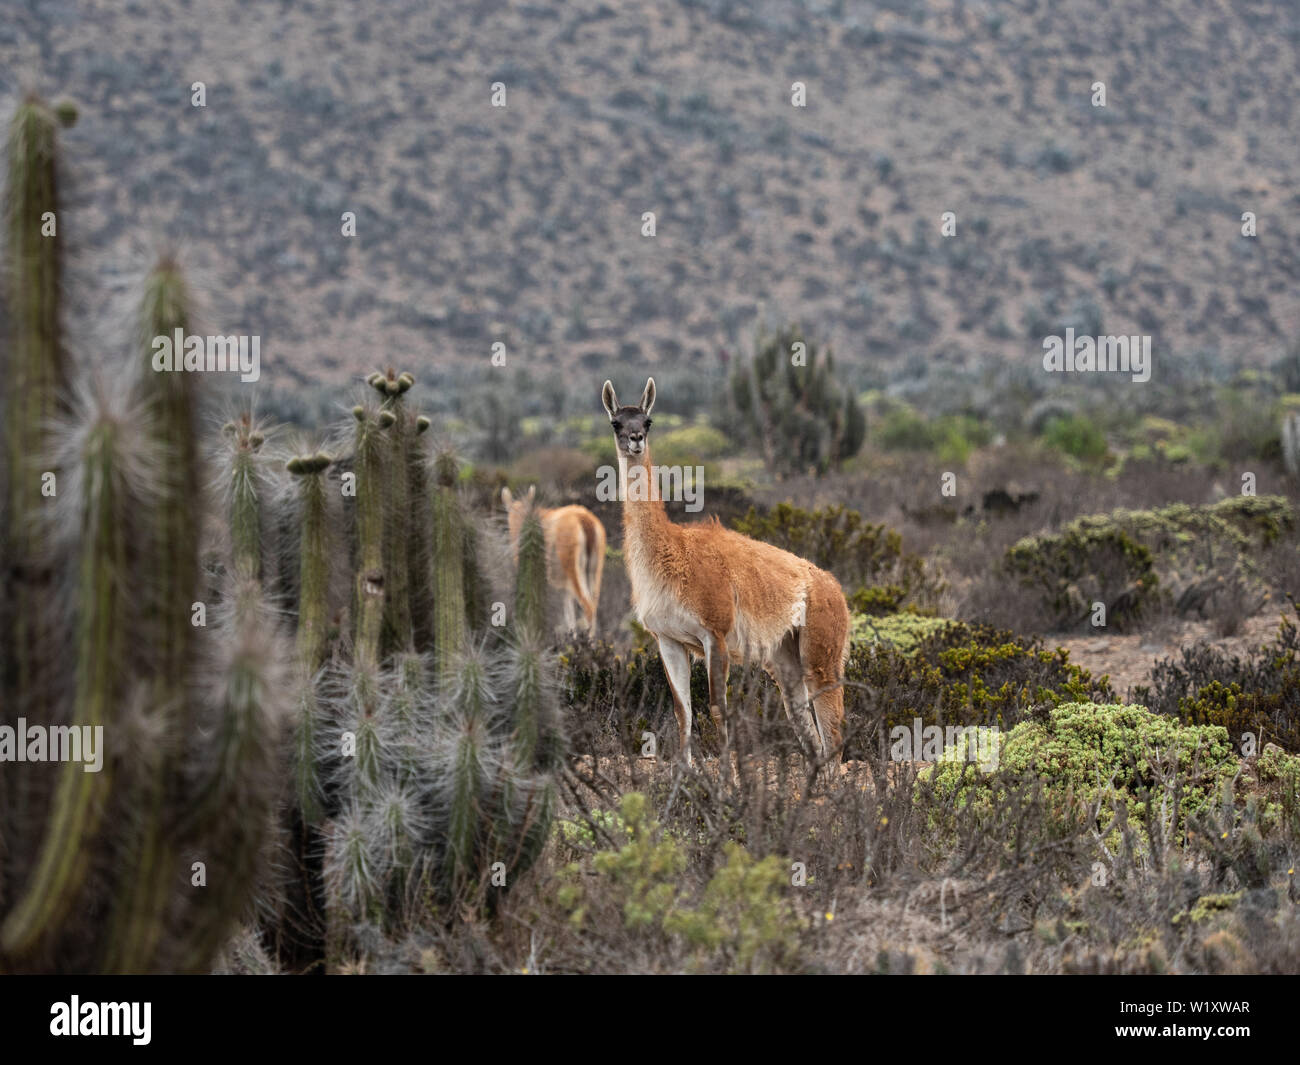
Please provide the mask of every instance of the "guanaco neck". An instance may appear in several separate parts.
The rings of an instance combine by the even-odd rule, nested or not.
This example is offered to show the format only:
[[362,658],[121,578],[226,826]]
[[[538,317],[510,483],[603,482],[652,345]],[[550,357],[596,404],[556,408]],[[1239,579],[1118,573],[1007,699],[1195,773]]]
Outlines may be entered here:
[[640,455],[629,457],[619,451],[619,489],[623,507],[623,523],[625,544],[648,563],[656,546],[662,542],[672,528],[659,493],[659,488],[647,443]]

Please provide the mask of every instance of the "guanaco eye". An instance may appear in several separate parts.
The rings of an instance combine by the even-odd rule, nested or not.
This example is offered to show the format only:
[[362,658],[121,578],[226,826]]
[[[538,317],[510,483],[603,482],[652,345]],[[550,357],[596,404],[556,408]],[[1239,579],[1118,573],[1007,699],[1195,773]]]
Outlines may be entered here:
[[612,421],[611,424],[615,432],[620,432],[622,428],[621,422],[617,421]]
[[652,423],[652,419],[647,417],[644,422],[644,427],[647,431],[651,427]]

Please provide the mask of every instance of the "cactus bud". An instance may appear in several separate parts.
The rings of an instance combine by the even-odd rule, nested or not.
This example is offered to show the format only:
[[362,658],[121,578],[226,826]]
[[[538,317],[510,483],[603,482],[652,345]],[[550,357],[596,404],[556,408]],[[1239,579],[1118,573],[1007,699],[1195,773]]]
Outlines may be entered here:
[[54,112],[62,128],[72,128],[77,122],[79,115],[78,107],[72,100],[65,98],[56,102],[54,106]]

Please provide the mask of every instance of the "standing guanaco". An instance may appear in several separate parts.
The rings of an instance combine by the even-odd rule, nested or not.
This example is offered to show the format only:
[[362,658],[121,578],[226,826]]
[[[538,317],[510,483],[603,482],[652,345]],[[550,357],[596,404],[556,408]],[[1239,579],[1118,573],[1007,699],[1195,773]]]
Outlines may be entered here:
[[839,747],[843,714],[843,673],[849,646],[850,613],[836,577],[791,553],[725,528],[715,520],[686,526],[672,523],[664,510],[647,441],[656,394],[653,378],[648,380],[638,406],[619,406],[612,383],[605,381],[601,398],[616,438],[624,527],[624,555],[637,619],[655,635],[674,701],[682,757],[691,764],[690,655],[704,657],[708,672],[710,711],[726,746],[726,684],[731,663],[755,662],[767,670],[780,688],[787,713],[806,747],[824,759]]

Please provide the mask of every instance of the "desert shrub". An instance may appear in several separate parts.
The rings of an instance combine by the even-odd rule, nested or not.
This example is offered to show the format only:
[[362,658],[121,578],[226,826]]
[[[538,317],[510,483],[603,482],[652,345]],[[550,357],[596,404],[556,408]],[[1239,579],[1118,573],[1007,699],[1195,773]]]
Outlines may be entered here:
[[861,757],[879,747],[894,726],[910,727],[918,717],[923,725],[958,726],[979,725],[1012,728],[1036,706],[1114,698],[1107,677],[1093,678],[1089,672],[1071,663],[1066,649],[1046,649],[1039,638],[1024,639],[988,626],[950,622],[906,645],[906,622],[897,629],[904,648],[868,640],[854,641],[846,671],[846,757]]
[[1036,590],[1054,625],[1067,626],[1081,624],[1089,615],[1096,601],[1106,605],[1106,623],[1121,629],[1139,615],[1158,585],[1151,551],[1104,515],[1077,519],[1059,533],[1025,537],[1009,547],[1002,563],[1008,574],[1025,587]]
[[1096,601],[1107,605],[1106,624],[1121,628],[1138,618],[1153,602],[1162,584],[1178,590],[1177,603],[1201,603],[1214,589],[1207,583],[1240,577],[1257,585],[1265,577],[1255,557],[1296,529],[1294,507],[1279,496],[1233,496],[1211,505],[1172,504],[1147,510],[1123,510],[1077,518],[1059,532],[1023,538],[1008,549],[1003,561],[1004,570],[1023,586],[1036,590],[1055,624],[1066,626],[1083,623]]
[[546,484],[566,488],[584,488],[594,482],[596,474],[596,464],[591,457],[578,449],[555,446],[548,446],[528,450],[509,467],[509,482],[519,488],[524,489],[531,484]]
[[909,602],[926,602],[936,597],[942,583],[926,566],[924,559],[904,551],[900,534],[884,525],[866,522],[858,512],[837,503],[810,511],[782,502],[763,515],[753,507],[732,526],[745,535],[776,545],[834,573],[848,587],[858,587],[852,607],[860,613],[889,613]]
[[756,859],[735,842],[725,846],[726,860],[696,894],[685,889],[683,877],[690,857],[686,846],[660,826],[643,794],[635,791],[622,796],[617,817],[626,837],[594,852],[588,862],[573,862],[561,869],[555,899],[574,929],[592,937],[610,936],[621,950],[628,938],[648,937],[662,951],[664,937],[674,941],[674,961],[687,967],[729,972],[761,972],[784,968],[796,958],[802,924],[788,897],[788,866],[775,856]]
[[1065,416],[1052,417],[1046,424],[1043,434],[1045,442],[1051,447],[1073,458],[1086,463],[1096,463],[1104,459],[1108,451],[1107,440],[1101,429],[1086,416],[1078,413],[1072,413]]
[[1191,444],[1198,458],[1207,464],[1222,466],[1253,460],[1275,461],[1281,458],[1281,446],[1276,405],[1269,396],[1251,388],[1229,387],[1217,391],[1214,418],[1199,432],[1193,434]]
[[723,432],[707,424],[694,424],[657,435],[654,444],[654,460],[661,465],[694,465],[721,458],[734,451],[731,441]]
[[1177,658],[1166,658],[1155,665],[1150,686],[1135,689],[1135,695],[1157,712],[1195,724],[1209,724],[1224,727],[1236,741],[1246,732],[1254,734],[1260,746],[1269,738],[1289,751],[1300,751],[1300,640],[1295,619],[1283,616],[1273,640],[1242,656],[1205,644],[1183,649]]
[[1275,543],[1280,537],[1296,530],[1295,511],[1289,501],[1279,496],[1230,496],[1214,504],[1200,505],[1177,503],[1149,510],[1120,510],[1109,516],[1115,524],[1125,529],[1155,552],[1162,554],[1199,550],[1206,555],[1234,552],[1248,554]]
[[902,403],[890,407],[884,414],[872,434],[875,442],[884,449],[894,451],[928,451],[935,448],[937,441],[936,435],[927,419],[913,408]]
[[905,656],[913,655],[925,639],[940,632],[948,626],[956,624],[949,619],[927,616],[909,612],[885,614],[881,616],[873,616],[872,612],[860,610],[857,603],[861,590],[850,603],[853,609],[851,636],[852,642],[874,642],[889,645]]
[[[642,643],[623,653],[608,642],[578,635],[559,655],[562,698],[567,708],[573,749],[586,752],[609,748],[609,737],[615,738],[617,750],[632,755],[642,747],[642,732],[650,731],[660,736],[676,734],[672,695],[656,648]],[[701,661],[692,663],[691,686],[692,706],[698,710],[708,706],[707,671]],[[696,729],[709,730],[711,725],[707,712],[694,714]]]
[[975,448],[989,443],[992,438],[991,429],[986,422],[967,414],[947,414],[929,419],[907,404],[895,403],[886,410],[872,436],[876,445],[888,451],[927,452],[944,461],[963,464]]
[[936,762],[931,777],[937,790],[959,804],[987,802],[1010,782],[1039,781],[1067,818],[1076,818],[1080,807],[1096,806],[1098,818],[1109,821],[1111,810],[1119,816],[1102,836],[1110,843],[1117,843],[1123,823],[1139,820],[1140,806],[1151,799],[1168,801],[1173,828],[1186,825],[1186,820],[1210,809],[1225,784],[1234,780],[1240,764],[1226,732],[1222,727],[1186,725],[1137,705],[1070,702],[1053,707],[1043,719],[1022,721],[1001,737],[996,771],[985,772],[965,760],[947,759]]

